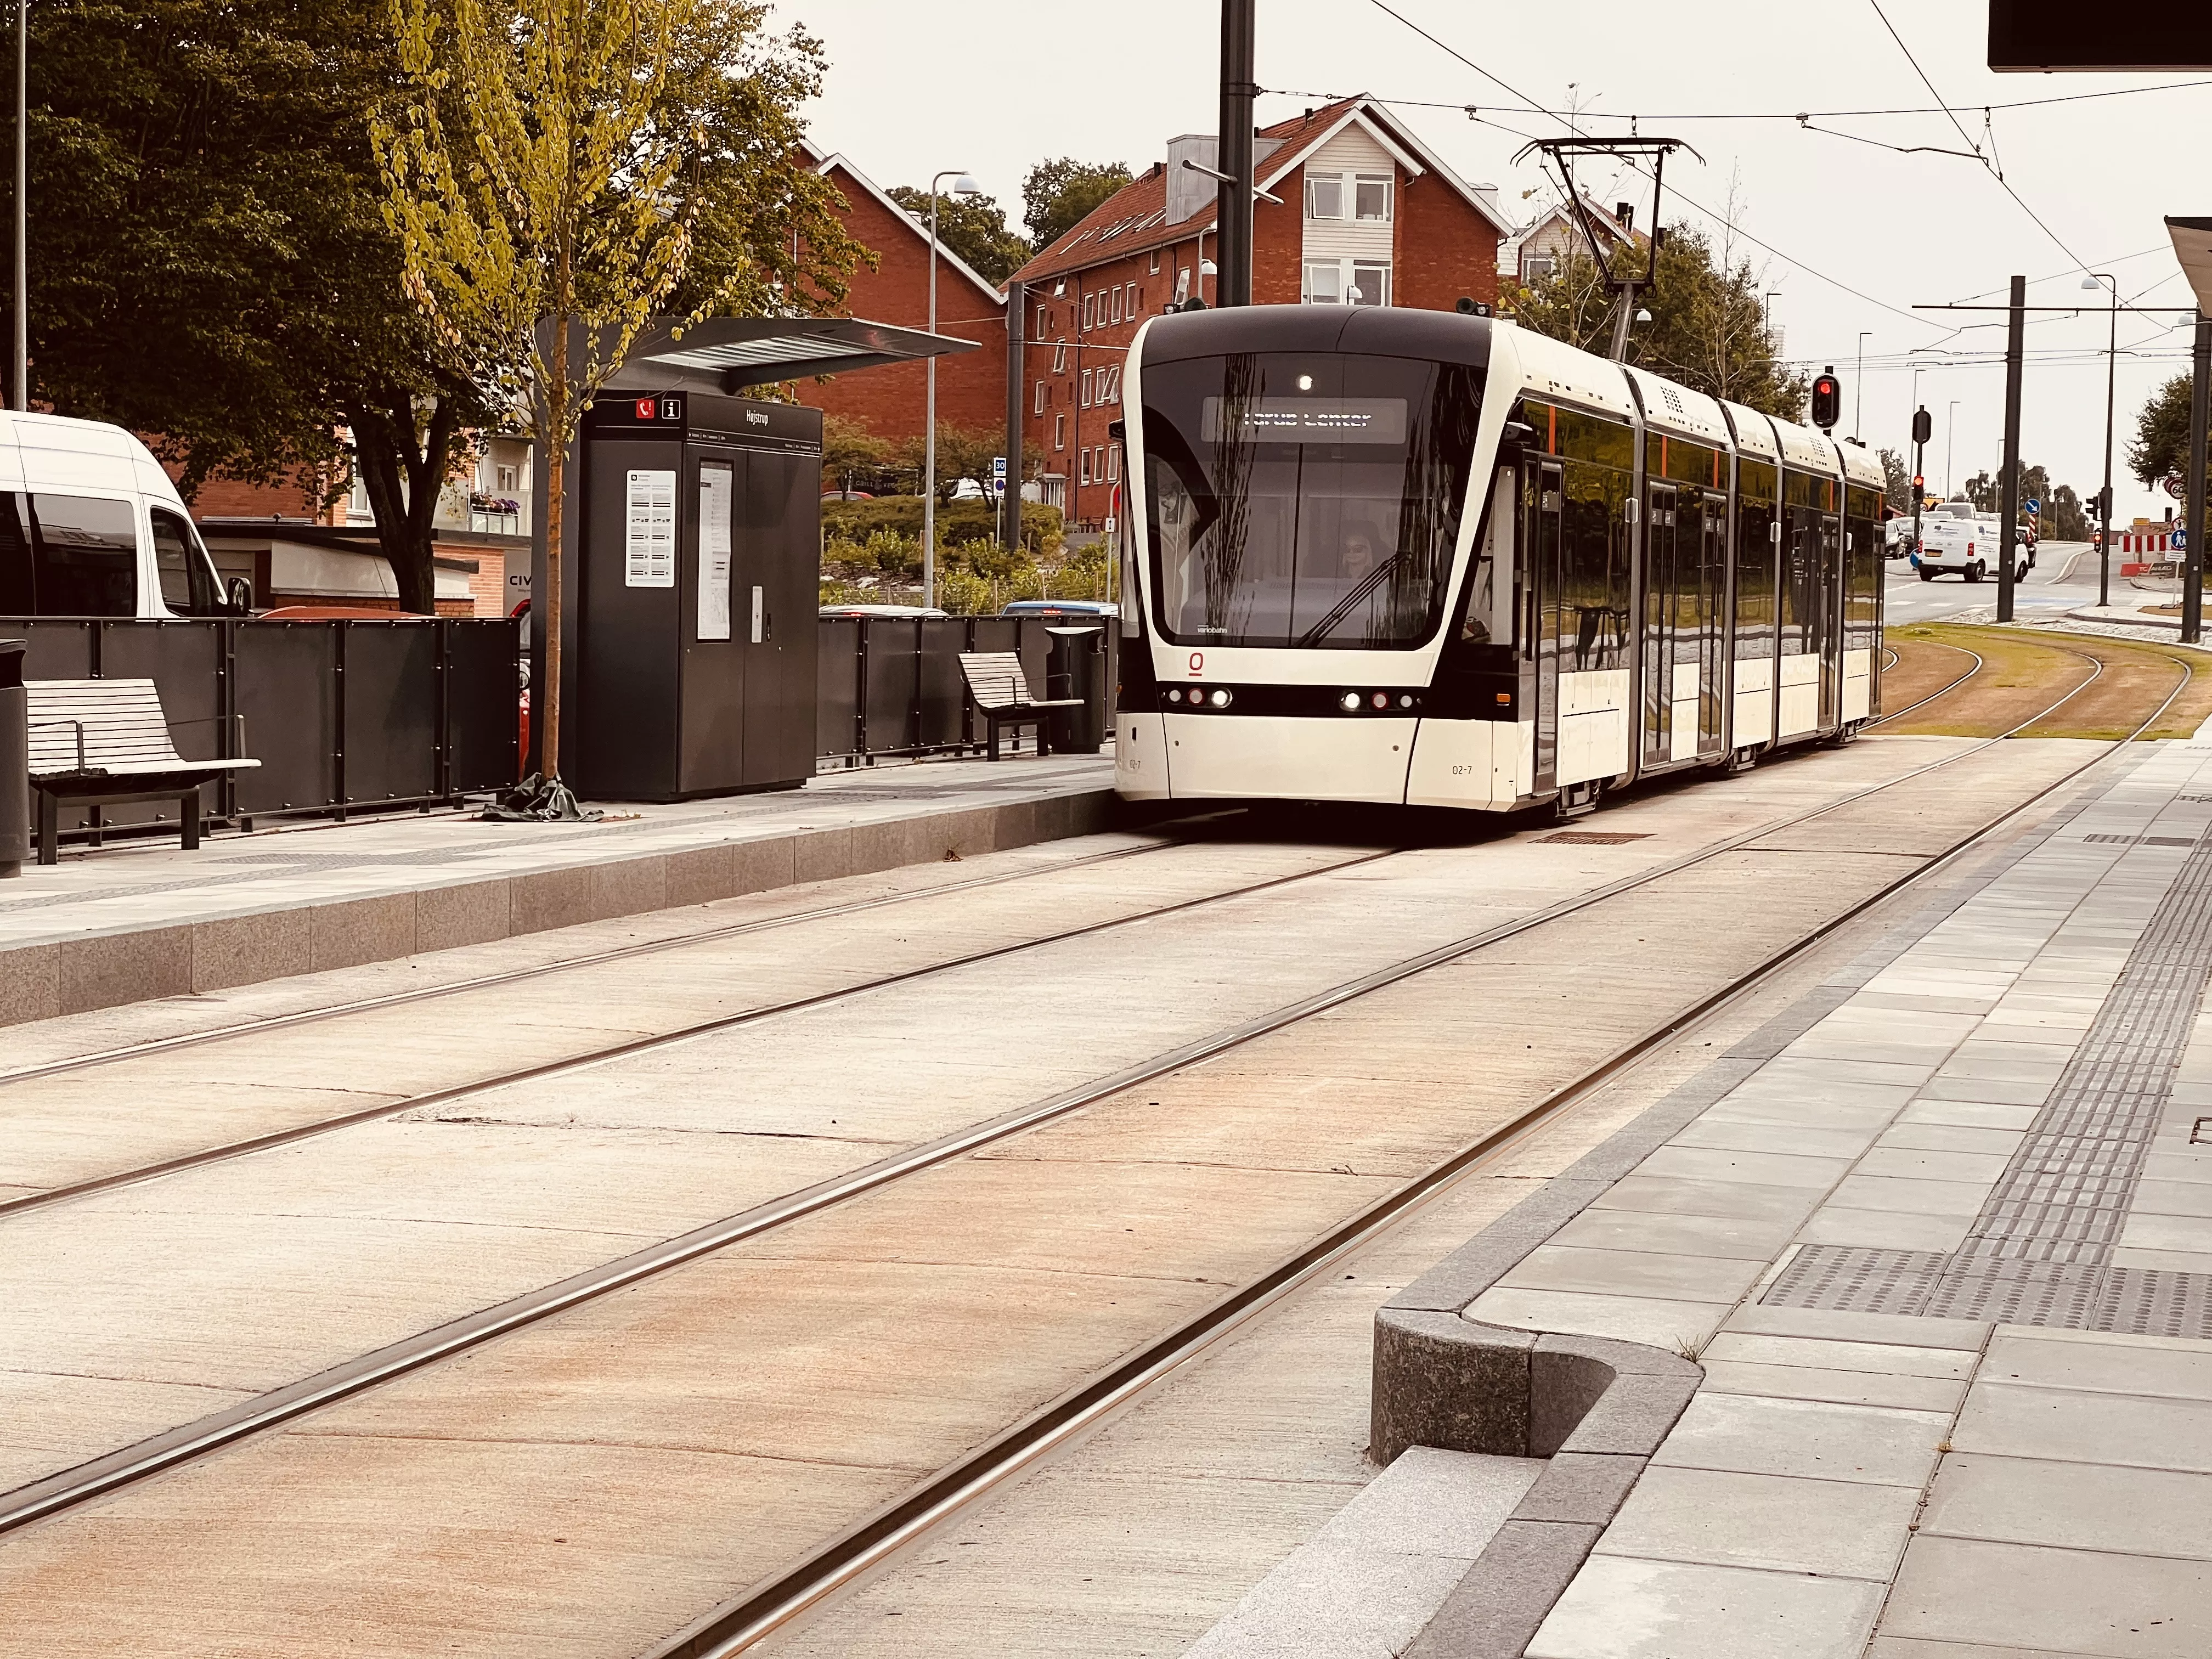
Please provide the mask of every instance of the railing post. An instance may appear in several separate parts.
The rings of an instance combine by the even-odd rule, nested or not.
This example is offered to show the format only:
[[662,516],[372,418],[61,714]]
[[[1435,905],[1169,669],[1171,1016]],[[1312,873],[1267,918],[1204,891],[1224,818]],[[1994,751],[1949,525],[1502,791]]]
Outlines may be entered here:
[[923,729],[923,655],[926,649],[925,619],[917,617],[915,620],[915,636],[913,659],[914,672],[909,702],[907,749],[918,754],[922,748]]
[[434,732],[434,789],[441,803],[452,799],[451,730],[451,709],[449,671],[451,618],[440,618],[434,623],[436,639],[434,672],[436,722]]
[[341,618],[332,623],[334,632],[334,719],[332,760],[332,792],[336,821],[343,822],[347,820],[346,748],[346,648],[349,623]]

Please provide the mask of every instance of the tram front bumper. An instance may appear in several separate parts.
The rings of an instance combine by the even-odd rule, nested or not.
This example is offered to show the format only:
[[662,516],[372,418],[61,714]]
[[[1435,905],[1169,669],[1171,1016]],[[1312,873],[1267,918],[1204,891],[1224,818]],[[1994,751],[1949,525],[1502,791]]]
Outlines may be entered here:
[[1117,716],[1116,754],[1117,789],[1130,799],[1293,799],[1399,804],[1406,800],[1410,768],[1421,722],[1417,717],[1382,715],[1342,718],[1124,712]]

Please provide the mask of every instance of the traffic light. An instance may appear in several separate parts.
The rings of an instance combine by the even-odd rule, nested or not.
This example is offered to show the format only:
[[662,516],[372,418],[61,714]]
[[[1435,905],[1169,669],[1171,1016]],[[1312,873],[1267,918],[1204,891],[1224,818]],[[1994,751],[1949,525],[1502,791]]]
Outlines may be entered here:
[[1923,407],[1916,410],[1912,424],[1912,441],[1918,444],[1926,444],[1932,437],[1932,416],[1927,409]]
[[1840,384],[1831,367],[1814,380],[1811,392],[1811,422],[1824,431],[1829,431],[1838,422],[1840,412]]
[[1924,478],[1923,475],[1917,474],[1913,477],[1912,483],[1913,489],[1917,492],[1924,491]]

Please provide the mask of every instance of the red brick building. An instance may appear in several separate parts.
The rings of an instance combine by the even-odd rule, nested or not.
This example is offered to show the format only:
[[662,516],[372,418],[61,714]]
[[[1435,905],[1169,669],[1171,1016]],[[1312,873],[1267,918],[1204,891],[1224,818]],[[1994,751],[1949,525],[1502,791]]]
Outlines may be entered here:
[[[1451,309],[1463,298],[1493,305],[1498,297],[1498,246],[1512,233],[1489,186],[1469,185],[1379,106],[1363,96],[1316,108],[1257,132],[1255,178],[1265,196],[1255,204],[1253,301],[1261,304],[1346,303]],[[1122,465],[1107,430],[1119,412],[1122,363],[1140,323],[1182,298],[1216,299],[1202,265],[1213,251],[1217,180],[1200,170],[1216,165],[1217,141],[1209,135],[1171,139],[1166,158],[1106,202],[1017,273],[1027,285],[1027,431],[1046,453],[1047,497],[1067,506],[1071,520],[1095,526],[1109,516]]]
[[[851,276],[848,314],[902,327],[923,329],[928,323],[928,228],[839,154],[820,159],[817,169],[836,185],[849,206],[842,219],[848,234],[878,256],[876,269],[858,269]],[[1004,430],[1006,400],[1006,334],[1003,293],[939,243],[938,249],[938,331],[978,343],[981,349],[941,359],[938,363],[937,405],[939,422],[971,429]],[[915,362],[802,384],[797,389],[799,402],[857,422],[880,438],[919,437],[926,429],[925,366]]]

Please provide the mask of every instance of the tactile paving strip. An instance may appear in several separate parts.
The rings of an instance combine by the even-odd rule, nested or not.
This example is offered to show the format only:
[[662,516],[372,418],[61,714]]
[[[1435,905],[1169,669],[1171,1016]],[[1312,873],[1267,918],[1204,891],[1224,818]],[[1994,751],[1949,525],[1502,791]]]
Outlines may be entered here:
[[2212,972],[2212,839],[2087,835],[2083,840],[2193,848],[2092,1024],[1958,1249],[1952,1253],[1819,1245],[1802,1246],[1761,1298],[1765,1304],[1968,1319],[2212,1339],[2212,1275],[2112,1267],[2111,1258]]

